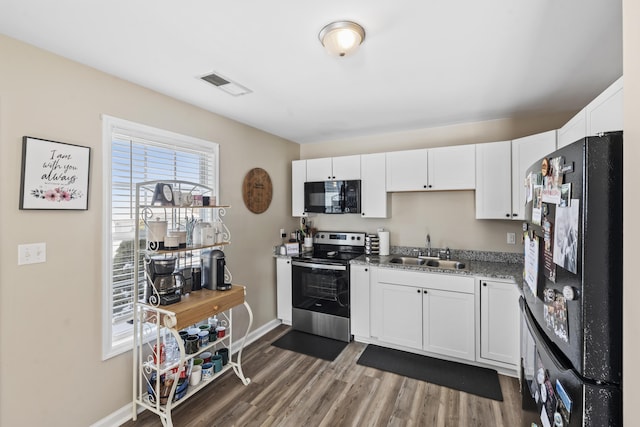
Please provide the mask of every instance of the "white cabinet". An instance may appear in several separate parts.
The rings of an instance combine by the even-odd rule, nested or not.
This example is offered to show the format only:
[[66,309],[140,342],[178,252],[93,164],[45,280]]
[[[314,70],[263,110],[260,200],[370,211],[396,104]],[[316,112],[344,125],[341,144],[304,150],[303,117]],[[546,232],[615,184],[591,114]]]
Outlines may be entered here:
[[453,292],[435,289],[423,289],[423,349],[430,352],[475,361],[475,295],[471,293]]
[[386,182],[388,191],[454,190],[469,189],[475,189],[475,145],[462,145],[425,149],[409,150],[386,153],[387,159]]
[[511,175],[511,141],[496,142],[479,144],[476,147],[476,190],[475,195],[477,219],[510,219],[512,211]]
[[292,216],[297,217],[305,217],[308,215],[304,210],[304,184],[306,180],[306,160],[297,160],[292,162]]
[[351,333],[356,341],[359,338],[370,338],[370,277],[375,271],[375,267],[371,267],[367,265],[354,264],[350,266],[350,311]]
[[561,128],[557,131],[557,147],[558,149],[570,144],[588,135],[587,128],[587,119],[586,108],[584,108],[571,119]]
[[557,148],[561,148],[587,136],[593,136],[603,132],[616,131],[623,130],[623,77],[621,77],[599,95],[564,125],[558,132]]
[[585,108],[586,112],[587,132],[588,137],[604,132],[623,130],[623,77],[621,77],[610,86],[590,103]]
[[422,288],[385,283],[378,283],[378,295],[381,310],[376,310],[376,315],[373,321],[377,325],[376,332],[377,338],[388,343],[419,349],[423,349],[422,342]]
[[277,258],[276,261],[277,287],[277,316],[284,324],[291,325],[292,319],[292,277],[291,260],[288,258]]
[[378,269],[376,278],[372,283],[371,308],[371,336],[388,343],[468,360],[475,360],[475,281],[472,277],[418,272],[393,269]]
[[472,189],[476,188],[476,178],[475,174],[476,160],[476,147],[473,145],[464,145],[433,148],[428,150],[428,187],[432,190],[459,190]]
[[410,150],[391,152],[386,152],[386,190],[390,192],[401,191],[416,191],[428,189],[428,176],[427,172],[428,162],[428,149],[418,149],[416,150]]
[[556,149],[556,129],[542,133],[521,138],[512,141],[512,214],[511,218],[515,220],[524,220],[524,208],[526,200],[526,196],[524,184],[526,171],[532,164]]
[[324,158],[310,159],[306,160],[306,181],[311,182],[331,180],[354,180],[361,179],[360,168],[360,155],[352,155],[350,156],[345,156],[329,158]]
[[389,217],[390,197],[386,190],[386,157],[384,153],[376,153],[374,154],[366,154],[361,156],[361,216],[367,218],[385,218]]
[[519,293],[516,283],[481,280],[480,285],[480,358],[493,362],[500,362],[516,367],[519,362],[519,307],[518,303]]

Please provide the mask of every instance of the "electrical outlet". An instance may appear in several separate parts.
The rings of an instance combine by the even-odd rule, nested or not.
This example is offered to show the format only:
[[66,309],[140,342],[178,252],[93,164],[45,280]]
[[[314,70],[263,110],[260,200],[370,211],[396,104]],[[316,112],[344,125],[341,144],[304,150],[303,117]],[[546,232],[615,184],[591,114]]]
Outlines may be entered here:
[[46,243],[35,243],[33,244],[26,244],[18,245],[18,265],[32,264],[37,263],[42,263],[46,262]]
[[507,244],[515,244],[515,233],[507,233]]

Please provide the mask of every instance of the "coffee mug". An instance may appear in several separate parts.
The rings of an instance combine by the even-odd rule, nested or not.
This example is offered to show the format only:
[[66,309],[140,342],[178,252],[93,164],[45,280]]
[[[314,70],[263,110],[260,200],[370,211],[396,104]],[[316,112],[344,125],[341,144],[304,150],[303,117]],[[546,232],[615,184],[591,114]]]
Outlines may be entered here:
[[202,377],[204,380],[208,380],[212,378],[214,372],[213,365],[211,362],[210,363],[206,363],[202,365]]
[[202,352],[199,356],[204,360],[204,363],[208,363],[211,362],[212,356],[213,356],[211,352],[207,351],[206,352]]
[[226,333],[226,327],[224,326],[219,326],[216,328],[217,336],[218,338],[222,338],[225,337]]
[[204,363],[204,359],[203,359],[199,357],[193,359],[193,365],[195,366],[202,365]]
[[196,336],[192,336],[190,335],[186,338],[185,343],[185,352],[188,354],[196,354],[199,348],[199,338]]
[[183,330],[179,331],[179,336],[182,338],[183,342],[184,342],[189,334],[186,330]]
[[217,349],[216,354],[221,356],[223,365],[225,365],[228,363],[229,359],[229,352],[228,348],[222,348],[218,350]]
[[200,365],[194,365],[191,370],[191,373],[189,379],[189,385],[194,386],[198,385],[200,382],[202,378],[202,366]]
[[211,358],[214,368],[214,372],[216,373],[221,371],[223,366],[223,359],[221,355],[217,354]]
[[201,330],[198,334],[199,340],[199,345],[201,348],[206,347],[209,343],[209,331],[205,330]]
[[189,336],[195,336],[197,337],[200,330],[199,328],[192,327],[187,330]]

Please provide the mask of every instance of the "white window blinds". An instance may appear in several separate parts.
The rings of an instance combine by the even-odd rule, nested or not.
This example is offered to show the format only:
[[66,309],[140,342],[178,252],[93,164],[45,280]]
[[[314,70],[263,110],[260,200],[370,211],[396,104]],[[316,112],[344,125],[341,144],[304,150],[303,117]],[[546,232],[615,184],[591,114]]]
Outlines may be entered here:
[[[203,184],[212,188],[217,188],[218,145],[158,130],[154,136],[153,129],[140,125],[140,130],[128,125],[124,130],[112,125],[110,132],[110,172],[111,180],[110,203],[110,236],[108,255],[110,267],[105,281],[110,288],[105,293],[110,301],[105,311],[106,321],[110,322],[110,344],[106,346],[112,348],[118,340],[128,339],[131,333],[130,322],[133,316],[133,303],[135,298],[141,298],[145,286],[139,286],[139,295],[134,295],[134,271],[135,227],[139,225],[140,218],[136,218],[136,204],[135,195],[136,183],[155,180],[180,180]],[[144,283],[143,273],[144,269],[140,266],[140,283]]]

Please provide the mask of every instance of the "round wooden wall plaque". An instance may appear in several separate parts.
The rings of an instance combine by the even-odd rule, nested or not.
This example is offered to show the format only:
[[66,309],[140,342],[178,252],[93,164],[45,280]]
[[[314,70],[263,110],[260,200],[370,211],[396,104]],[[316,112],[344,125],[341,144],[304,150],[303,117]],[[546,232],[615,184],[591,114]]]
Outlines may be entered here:
[[272,196],[272,183],[268,173],[263,168],[254,168],[246,174],[243,184],[243,199],[246,206],[251,212],[258,214],[267,210],[271,202]]

